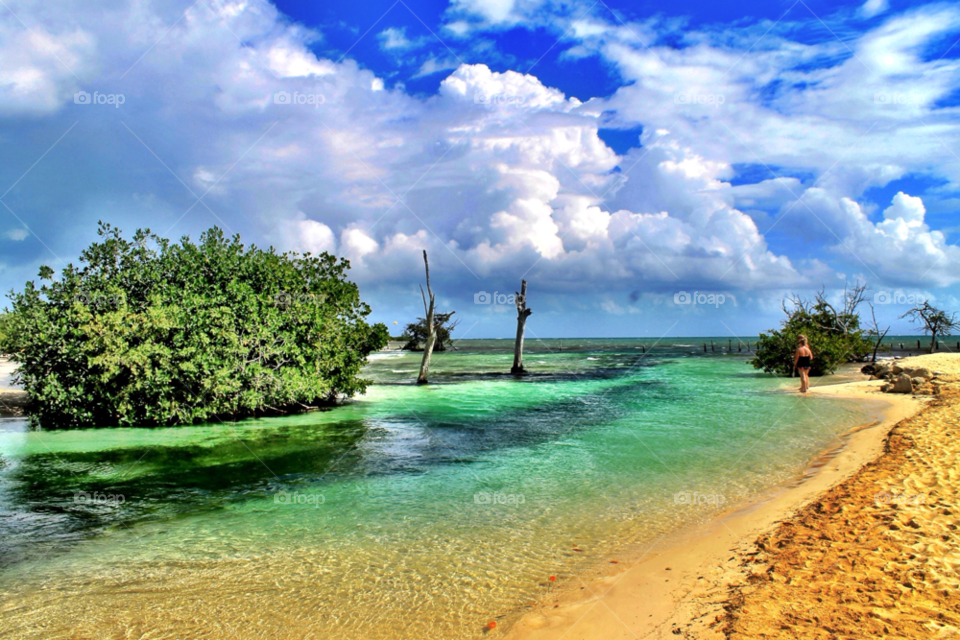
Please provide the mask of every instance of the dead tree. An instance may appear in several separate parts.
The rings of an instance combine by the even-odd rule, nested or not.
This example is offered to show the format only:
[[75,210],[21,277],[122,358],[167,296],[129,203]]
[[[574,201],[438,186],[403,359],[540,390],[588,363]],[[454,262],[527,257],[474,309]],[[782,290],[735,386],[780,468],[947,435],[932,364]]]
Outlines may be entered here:
[[417,384],[424,384],[428,383],[428,379],[430,362],[433,349],[436,338],[436,328],[434,323],[435,297],[432,291],[429,276],[429,267],[426,249],[423,253],[425,266],[427,290],[429,296],[429,305],[421,284],[420,288],[424,306],[427,332],[423,356],[417,381]]
[[514,359],[511,373],[516,375],[526,373],[522,363],[525,322],[532,312],[526,305],[526,292],[527,284],[526,280],[522,280],[521,292],[516,293],[515,303],[518,312]]
[[873,304],[868,301],[871,310],[872,326],[868,333],[877,337],[876,342],[874,346],[871,363],[876,363],[876,358],[877,352],[881,345],[883,339],[890,329],[890,325],[881,331],[875,315]]
[[[816,295],[816,302],[815,306],[824,309],[828,309],[836,325],[841,329],[844,336],[849,335],[852,323],[860,321],[856,311],[860,304],[864,302],[866,298],[867,285],[858,282],[850,289],[845,281],[842,311],[836,308],[827,301],[823,287]],[[838,331],[837,327],[819,324],[826,331]]]
[[[908,311],[900,318],[910,318],[913,322],[921,324],[925,330],[931,334],[931,353],[936,352],[938,345],[938,336],[943,337],[951,335],[960,329],[960,322],[956,318],[956,314],[947,312],[931,306],[927,300],[920,305]],[[920,349],[920,343],[918,339],[918,349]]]

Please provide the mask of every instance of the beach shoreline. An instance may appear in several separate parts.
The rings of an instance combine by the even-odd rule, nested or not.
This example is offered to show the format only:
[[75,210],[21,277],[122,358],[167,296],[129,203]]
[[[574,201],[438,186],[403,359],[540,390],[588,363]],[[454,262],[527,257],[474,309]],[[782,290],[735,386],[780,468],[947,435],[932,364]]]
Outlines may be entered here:
[[554,594],[531,607],[505,630],[504,637],[514,640],[566,640],[660,638],[723,638],[732,589],[749,578],[745,560],[756,553],[756,541],[831,489],[847,481],[870,462],[880,457],[888,434],[900,422],[921,412],[930,398],[880,392],[881,381],[872,381],[848,371],[845,375],[859,380],[814,386],[812,394],[874,404],[880,413],[879,419],[838,435],[834,446],[818,455],[799,476],[765,491],[749,503],[719,514],[706,523],[667,533],[647,548],[627,550],[616,558],[616,565],[609,560],[567,583]]

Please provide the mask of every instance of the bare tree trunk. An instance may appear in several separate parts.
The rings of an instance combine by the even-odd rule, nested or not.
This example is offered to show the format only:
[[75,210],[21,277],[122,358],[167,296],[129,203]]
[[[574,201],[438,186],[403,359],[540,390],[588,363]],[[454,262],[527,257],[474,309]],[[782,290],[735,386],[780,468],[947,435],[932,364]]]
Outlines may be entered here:
[[875,315],[874,307],[872,303],[867,303],[870,305],[873,327],[873,331],[877,338],[874,348],[871,362],[875,364],[877,352],[881,345],[883,339],[890,329],[889,325],[881,334]]
[[532,311],[526,307],[526,292],[527,284],[526,280],[522,280],[521,292],[517,293],[515,302],[518,312],[514,359],[511,374],[521,374],[525,373],[522,362],[525,323]]
[[428,383],[429,368],[432,354],[436,338],[436,330],[434,322],[435,298],[430,285],[429,272],[429,267],[426,249],[423,253],[426,274],[427,292],[429,295],[429,304],[421,286],[421,292],[426,316],[427,336],[417,384],[424,384]]
[[878,335],[873,351],[872,358],[871,362],[875,364],[878,350],[880,347],[883,339],[889,330],[889,326],[888,328]]

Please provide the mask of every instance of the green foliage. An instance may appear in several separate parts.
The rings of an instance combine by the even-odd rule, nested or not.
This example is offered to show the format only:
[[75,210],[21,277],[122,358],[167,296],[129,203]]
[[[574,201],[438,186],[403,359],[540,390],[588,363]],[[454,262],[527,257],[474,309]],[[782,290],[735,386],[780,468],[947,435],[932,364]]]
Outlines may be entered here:
[[389,331],[383,324],[367,325],[370,306],[360,301],[358,287],[345,278],[349,263],[330,255],[279,254],[240,244],[238,236],[228,240],[217,227],[206,231],[196,245],[184,237],[177,245],[142,229],[128,242],[116,228],[100,223],[101,242],[93,244],[81,254],[82,267],[67,266],[55,281],[50,267],[41,268],[42,287],[28,281],[23,292],[10,294],[13,303],[0,351],[8,351],[19,365],[19,380],[32,397],[34,423],[45,427],[122,426],[186,424],[222,416],[235,418],[332,402],[365,391],[368,381],[357,377],[368,354],[385,346]]
[[787,316],[780,329],[760,334],[755,357],[749,361],[756,369],[788,376],[792,374],[799,335],[806,335],[814,356],[811,362],[810,376],[819,376],[835,372],[839,365],[846,362],[859,360],[873,351],[873,345],[860,325],[860,318],[855,309],[862,300],[863,288],[858,287],[851,293],[845,295],[844,309],[838,311],[828,303],[821,292],[812,303],[793,297],[793,309],[789,311],[784,304],[784,311]]
[[[436,329],[436,337],[433,351],[445,351],[451,340],[451,334],[459,322],[450,320],[455,312],[435,313],[434,322]],[[404,331],[404,338],[408,341],[402,348],[403,350],[418,351],[424,350],[427,337],[427,324],[425,318],[418,318],[417,322],[408,324]]]
[[8,314],[0,314],[0,354],[4,354],[3,346],[5,342],[5,337],[8,333],[7,324],[9,323],[10,317]]

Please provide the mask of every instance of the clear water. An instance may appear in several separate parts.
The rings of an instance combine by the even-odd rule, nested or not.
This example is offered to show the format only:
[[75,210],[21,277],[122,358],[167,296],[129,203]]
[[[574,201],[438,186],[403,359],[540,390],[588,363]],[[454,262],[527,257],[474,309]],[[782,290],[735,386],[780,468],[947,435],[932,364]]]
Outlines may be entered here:
[[0,637],[47,638],[473,638],[482,636],[487,622],[499,618],[502,627],[553,587],[546,577],[556,575],[559,583],[627,546],[649,542],[692,522],[705,519],[799,473],[819,452],[838,443],[837,434],[874,418],[874,409],[844,401],[796,396],[794,383],[759,374],[743,362],[747,354],[702,353],[701,339],[673,340],[670,345],[647,340],[563,340],[531,343],[524,362],[533,374],[519,380],[505,374],[513,359],[508,341],[462,341],[459,351],[435,354],[430,386],[415,386],[419,354],[376,354],[366,374],[377,382],[367,395],[337,409],[297,416],[173,428],[30,432],[22,420],[0,421]]

